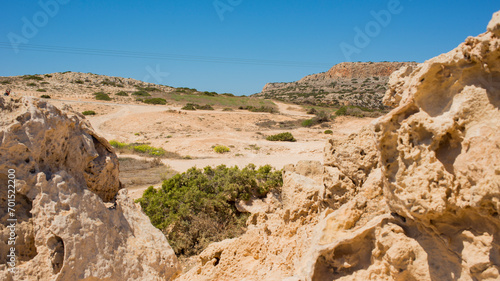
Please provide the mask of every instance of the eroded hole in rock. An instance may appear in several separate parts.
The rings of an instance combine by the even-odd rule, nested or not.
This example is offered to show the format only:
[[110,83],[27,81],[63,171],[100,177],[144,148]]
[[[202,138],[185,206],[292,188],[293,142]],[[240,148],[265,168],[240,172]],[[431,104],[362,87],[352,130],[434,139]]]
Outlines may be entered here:
[[365,269],[369,267],[371,263],[372,251],[375,246],[374,242],[375,240],[373,232],[370,231],[359,236],[349,241],[340,244],[333,249],[326,251],[318,258],[316,262],[312,279],[314,281],[332,281],[344,276],[350,275],[359,270]]
[[440,142],[437,150],[436,151],[436,158],[443,164],[445,168],[449,173],[454,174],[454,170],[453,166],[456,159],[461,152],[462,148],[461,142],[452,138],[451,134],[447,133]]
[[59,273],[64,263],[64,243],[63,241],[60,237],[56,236],[52,236],[47,242],[47,247],[49,248],[50,252],[50,258],[53,270],[54,275],[55,274]]

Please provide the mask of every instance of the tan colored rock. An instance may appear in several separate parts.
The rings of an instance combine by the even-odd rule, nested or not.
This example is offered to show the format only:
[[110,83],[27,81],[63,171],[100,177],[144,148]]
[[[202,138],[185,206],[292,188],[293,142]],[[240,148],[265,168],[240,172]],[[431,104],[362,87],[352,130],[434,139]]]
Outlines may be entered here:
[[[120,190],[117,157],[107,141],[96,135],[83,117],[68,108],[61,110],[45,102],[25,98],[19,101],[0,99],[2,121],[10,119],[11,123],[2,123],[0,130],[0,182],[7,182],[7,171],[14,168],[17,184],[16,203],[17,233],[16,249],[18,256],[15,275],[7,271],[6,254],[1,257],[0,280],[164,280],[174,277],[179,271],[177,260],[164,235],[150,224],[149,220],[127,196],[126,190]],[[4,223],[8,217],[7,208],[1,208],[0,247],[2,253],[6,253],[9,247],[6,243],[9,232]],[[0,204],[6,207],[6,190],[2,189]]]

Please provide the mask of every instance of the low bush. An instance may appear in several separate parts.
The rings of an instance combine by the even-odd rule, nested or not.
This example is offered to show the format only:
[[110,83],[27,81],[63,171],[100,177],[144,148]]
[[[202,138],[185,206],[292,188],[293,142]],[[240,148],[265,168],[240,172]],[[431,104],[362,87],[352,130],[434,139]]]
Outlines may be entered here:
[[122,143],[115,140],[110,140],[110,145],[122,151],[119,152],[132,152],[142,154],[146,154],[150,156],[168,158],[173,158],[178,159],[182,158],[178,153],[172,152],[167,151],[162,148],[158,148],[150,146],[149,144],[133,143],[132,144]]
[[83,111],[82,114],[87,116],[88,115],[96,115],[96,112],[91,110],[87,111]]
[[102,92],[97,92],[93,94],[95,96],[96,100],[110,101],[112,99],[109,96],[109,94]]
[[148,154],[152,156],[164,156],[166,152],[163,148],[156,148],[146,144],[140,144],[136,145],[133,145],[132,148],[134,151],[145,154]]
[[198,105],[192,103],[188,103],[183,107],[180,109],[185,110],[196,110],[196,108]]
[[309,108],[311,109],[308,109],[306,113],[309,114],[317,114],[318,111],[314,108]]
[[258,107],[250,106],[240,106],[239,109],[247,110],[253,112],[260,112],[275,113],[279,113],[279,112],[276,108],[269,106],[262,106]]
[[271,141],[282,141],[295,142],[296,140],[290,132],[285,132],[274,135],[271,135],[267,137],[266,136],[266,140]]
[[119,91],[119,92],[115,94],[118,96],[128,96],[128,93],[127,93],[123,91]]
[[84,81],[80,80],[76,80],[75,82],[74,80],[74,83],[79,84],[84,84]]
[[48,95],[41,95],[41,98],[49,99],[52,98]]
[[35,83],[27,83],[26,85],[30,87],[35,87],[38,85]]
[[281,170],[275,170],[269,165],[263,166],[257,169],[255,165],[250,164],[243,169],[221,165],[214,168],[208,166],[201,170],[194,167],[183,173],[164,181],[160,189],[149,187],[137,201],[150,219],[152,224],[164,233],[173,249],[178,256],[190,256],[198,254],[211,243],[239,236],[245,231],[246,223],[249,214],[239,212],[236,207],[236,203],[240,200],[247,200],[253,197],[263,198],[270,192],[280,193],[283,182]]
[[326,130],[325,129],[324,134],[333,134],[333,131],[331,130]]
[[44,80],[44,78],[39,76],[33,75],[27,75],[23,76],[23,79],[28,80],[34,80],[39,81]]
[[217,153],[224,154],[222,153],[230,152],[230,149],[228,147],[221,145],[217,145],[213,147],[213,150]]
[[46,89],[38,89],[35,91],[40,92],[47,92]]
[[223,111],[233,111],[233,109],[231,108],[224,108]]
[[203,110],[214,110],[214,109],[211,105],[207,104],[202,106],[197,106],[196,109]]
[[147,104],[164,105],[167,103],[165,99],[161,98],[151,98],[147,99],[144,99],[143,102]]

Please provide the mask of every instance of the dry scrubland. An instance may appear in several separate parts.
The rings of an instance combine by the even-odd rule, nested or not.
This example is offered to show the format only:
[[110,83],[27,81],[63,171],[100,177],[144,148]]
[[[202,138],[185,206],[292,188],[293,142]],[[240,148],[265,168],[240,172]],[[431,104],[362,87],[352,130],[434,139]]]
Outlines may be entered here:
[[[500,213],[500,91],[500,12],[496,12],[483,35],[468,38],[455,49],[418,65],[408,65],[391,74],[383,102],[395,108],[377,120],[341,117],[332,122],[304,128],[296,122],[310,117],[300,107],[279,103],[273,106],[282,114],[233,109],[183,111],[180,104],[150,106],[129,98],[122,103],[95,103],[92,96],[72,97],[71,91],[59,95],[67,101],[20,97],[0,98],[2,117],[0,121],[0,180],[5,183],[10,175],[4,173],[14,166],[18,187],[16,204],[18,245],[17,271],[13,276],[8,270],[5,256],[1,257],[0,280],[263,280],[310,281],[329,280],[498,280],[500,276]],[[166,178],[192,164],[270,161],[277,166],[285,164],[282,175],[269,168],[228,169],[234,178],[222,176],[223,168],[196,170],[170,178],[160,189],[149,188],[140,202],[143,211],[131,200],[120,181],[118,167],[122,168],[123,182],[140,180],[139,186],[155,180],[147,176],[151,170]],[[213,244],[201,235],[202,226],[210,227],[213,233],[219,234],[222,226],[233,232],[233,237]],[[286,131],[293,132],[296,142],[277,143],[266,140],[265,136]],[[0,227],[0,250],[7,253],[9,230],[3,223]],[[198,253],[181,266],[177,255],[194,250]],[[116,150],[133,154],[117,156],[107,139],[115,138]],[[247,185],[233,184],[248,181],[241,173],[255,177],[256,181]],[[206,98],[212,95],[187,93],[183,98]],[[140,178],[127,178],[135,168],[141,171]],[[7,190],[1,189],[2,204],[6,204]],[[96,111],[87,120],[80,111]],[[2,207],[0,217],[4,222],[9,214]],[[223,221],[234,221],[237,228],[225,225]],[[185,185],[179,183],[190,177],[194,180]],[[324,161],[298,161],[303,157]],[[160,160],[144,155],[164,155]],[[18,77],[19,81],[41,79]],[[324,134],[324,129],[332,129],[332,135]],[[71,103],[77,112],[62,104]],[[173,89],[164,88],[162,96]]]

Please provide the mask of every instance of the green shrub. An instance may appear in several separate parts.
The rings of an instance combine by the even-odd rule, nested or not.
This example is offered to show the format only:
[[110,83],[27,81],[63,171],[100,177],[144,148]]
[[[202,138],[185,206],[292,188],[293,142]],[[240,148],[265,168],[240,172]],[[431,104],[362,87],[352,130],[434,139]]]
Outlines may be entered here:
[[258,107],[250,106],[240,106],[239,109],[242,109],[247,110],[253,112],[260,112],[275,113],[279,113],[279,112],[276,108],[269,106],[262,106]]
[[75,82],[74,80],[74,83],[79,84],[84,84],[84,81],[80,80],[76,80]]
[[115,140],[111,140],[110,142],[109,140],[110,145],[115,148],[120,148],[118,149],[124,148],[128,146],[126,143],[122,143]]
[[317,110],[315,108],[311,108],[309,109],[308,109],[306,113],[309,114],[317,114]]
[[146,144],[138,144],[140,145],[136,145],[132,146],[132,149],[137,152],[151,155],[152,156],[161,156],[165,155],[166,151],[162,148],[157,148],[150,146]]
[[222,153],[230,152],[230,149],[228,147],[221,145],[217,145],[213,147],[213,150],[217,153],[224,154]]
[[231,108],[224,108],[223,111],[233,111],[233,109]]
[[87,116],[88,115],[96,115],[96,112],[91,110],[87,111],[82,112],[82,114]]
[[97,92],[93,94],[95,96],[96,100],[110,101],[112,99],[109,96],[109,94],[102,92]]
[[40,92],[47,92],[46,89],[38,89],[35,91]]
[[333,134],[333,131],[331,130],[326,130],[325,129],[324,134]]
[[42,85],[46,85],[51,83],[44,81],[40,83]]
[[147,97],[151,96],[148,92],[143,90],[138,90],[140,91],[136,91],[131,94],[137,96],[142,96]]
[[48,95],[41,95],[41,98],[49,99],[52,98]]
[[346,115],[347,111],[347,107],[345,106],[341,106],[335,113],[335,115],[339,116],[343,116]]
[[30,87],[35,87],[38,85],[35,83],[27,83],[26,85]]
[[203,169],[192,168],[182,174],[178,174],[169,179],[164,181],[160,189],[148,188],[138,202],[150,219],[152,224],[164,233],[175,252],[179,256],[190,256],[198,254],[211,243],[239,236],[245,231],[246,223],[249,214],[239,212],[235,205],[240,200],[247,200],[253,197],[264,198],[270,191],[280,193],[283,182],[281,171],[277,171],[268,165],[257,168],[252,163],[242,169],[220,165],[215,168],[207,167]]
[[203,106],[197,106],[196,109],[203,110],[214,110],[214,109],[211,105],[207,104]]
[[187,103],[184,107],[180,108],[183,110],[196,110],[196,107],[199,105],[191,103]]
[[0,83],[0,84],[4,85],[11,84],[11,81],[6,80],[1,82]]
[[167,103],[165,99],[161,98],[151,98],[149,99],[144,99],[143,102],[147,104],[154,104],[165,105]]
[[295,142],[296,140],[290,132],[283,132],[285,133],[281,133],[274,135],[273,135],[266,137],[266,140],[271,141],[284,141]]
[[38,81],[45,80],[43,79],[45,78],[34,75],[26,75],[22,77],[24,78],[22,79],[29,80],[34,80]]
[[121,96],[128,96],[128,93],[127,93],[123,91],[118,91],[120,92],[116,93],[116,95]]

